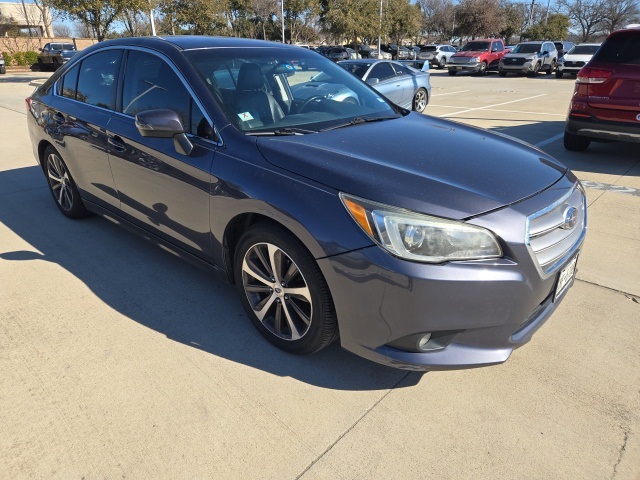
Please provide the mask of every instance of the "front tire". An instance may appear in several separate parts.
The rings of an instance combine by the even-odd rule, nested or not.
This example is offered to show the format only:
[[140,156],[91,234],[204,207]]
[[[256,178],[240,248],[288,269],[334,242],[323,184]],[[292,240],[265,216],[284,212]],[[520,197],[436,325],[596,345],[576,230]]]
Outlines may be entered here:
[[327,346],[339,335],[334,305],[326,282],[313,257],[291,233],[271,223],[259,223],[247,230],[240,239],[234,256],[234,279],[242,303],[253,324],[264,337],[280,349],[293,354],[311,354]]
[[444,69],[446,64],[446,59],[443,55],[443,57],[441,57],[438,64],[438,68],[440,69]]
[[550,64],[549,68],[546,72],[546,74],[550,75],[551,74],[556,70],[557,66],[555,61],[554,61]]
[[499,71],[499,76],[501,77],[505,77],[507,76],[507,72],[505,71]]
[[413,100],[413,110],[418,113],[422,113],[425,109],[427,105],[429,100],[427,91],[423,88],[419,88],[415,94]]
[[577,135],[565,131],[564,136],[564,146],[566,150],[580,152],[585,151],[589,146],[591,142],[591,138]]
[[43,164],[44,172],[47,178],[47,182],[51,193],[57,206],[64,215],[70,218],[75,219],[86,217],[89,213],[81,199],[76,185],[66,165],[57,151],[52,146],[48,146],[45,150]]
[[563,72],[559,70],[556,70],[555,75],[557,79],[559,79],[563,78]]
[[487,63],[485,62],[481,62],[478,72],[475,74],[478,76],[483,76],[486,74],[487,68]]
[[456,70],[450,70],[452,69],[448,70],[449,77],[450,76],[454,76],[458,73],[457,72]]

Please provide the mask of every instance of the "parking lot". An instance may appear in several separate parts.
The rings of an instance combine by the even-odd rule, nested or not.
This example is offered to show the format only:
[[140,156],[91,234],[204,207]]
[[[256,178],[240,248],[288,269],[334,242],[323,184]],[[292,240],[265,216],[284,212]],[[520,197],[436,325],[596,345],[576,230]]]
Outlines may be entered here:
[[[432,96],[425,113],[505,133],[540,147],[569,166],[584,183],[588,195],[589,229],[575,284],[555,314],[526,346],[514,352],[505,364],[488,368],[420,374],[379,366],[341,350],[338,343],[308,358],[288,355],[269,345],[250,324],[232,287],[101,218],[69,221],[58,212],[34,159],[26,129],[24,100],[34,88],[28,83],[50,74],[12,73],[0,76],[0,129],[3,133],[0,161],[0,478],[325,479],[388,479],[423,478],[454,479],[640,479],[640,244],[640,148],[637,144],[593,143],[585,153],[570,153],[562,147],[564,119],[575,80],[544,75],[537,78],[458,75],[450,78],[445,70],[431,70]],[[414,138],[434,155],[450,146]],[[478,151],[478,162],[492,152]]]

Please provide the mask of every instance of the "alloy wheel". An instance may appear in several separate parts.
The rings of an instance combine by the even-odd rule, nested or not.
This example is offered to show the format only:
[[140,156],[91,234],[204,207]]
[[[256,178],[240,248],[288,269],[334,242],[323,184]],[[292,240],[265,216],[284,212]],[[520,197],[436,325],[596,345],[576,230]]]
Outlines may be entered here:
[[419,113],[423,112],[427,105],[427,94],[425,90],[421,88],[416,93],[414,97],[414,110]]
[[270,243],[257,243],[247,250],[242,263],[242,284],[247,299],[257,318],[265,328],[282,340],[295,341],[303,337],[308,331],[312,321],[313,313],[313,305],[308,284],[297,264],[280,248]]
[[53,193],[56,200],[61,209],[67,212],[71,210],[73,206],[73,191],[71,187],[71,181],[67,170],[60,158],[55,153],[50,153],[47,158],[47,177]]

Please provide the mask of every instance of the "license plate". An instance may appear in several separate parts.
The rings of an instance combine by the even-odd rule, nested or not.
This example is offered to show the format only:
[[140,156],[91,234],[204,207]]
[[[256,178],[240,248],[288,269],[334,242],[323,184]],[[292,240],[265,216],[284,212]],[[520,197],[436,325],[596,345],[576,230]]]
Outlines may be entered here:
[[560,272],[558,278],[556,289],[554,296],[554,301],[556,301],[563,293],[571,283],[574,278],[575,274],[577,261],[577,257],[574,257]]
[[457,70],[462,70],[462,67],[456,67]]

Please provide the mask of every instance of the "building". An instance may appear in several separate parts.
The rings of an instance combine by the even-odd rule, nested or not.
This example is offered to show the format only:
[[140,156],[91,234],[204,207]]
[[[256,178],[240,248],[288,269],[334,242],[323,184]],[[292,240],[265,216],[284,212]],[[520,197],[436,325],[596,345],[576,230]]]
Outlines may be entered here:
[[3,17],[10,19],[17,23],[19,29],[34,36],[53,38],[52,22],[51,13],[48,8],[43,6],[41,2],[36,3],[8,2],[0,2],[0,12]]

